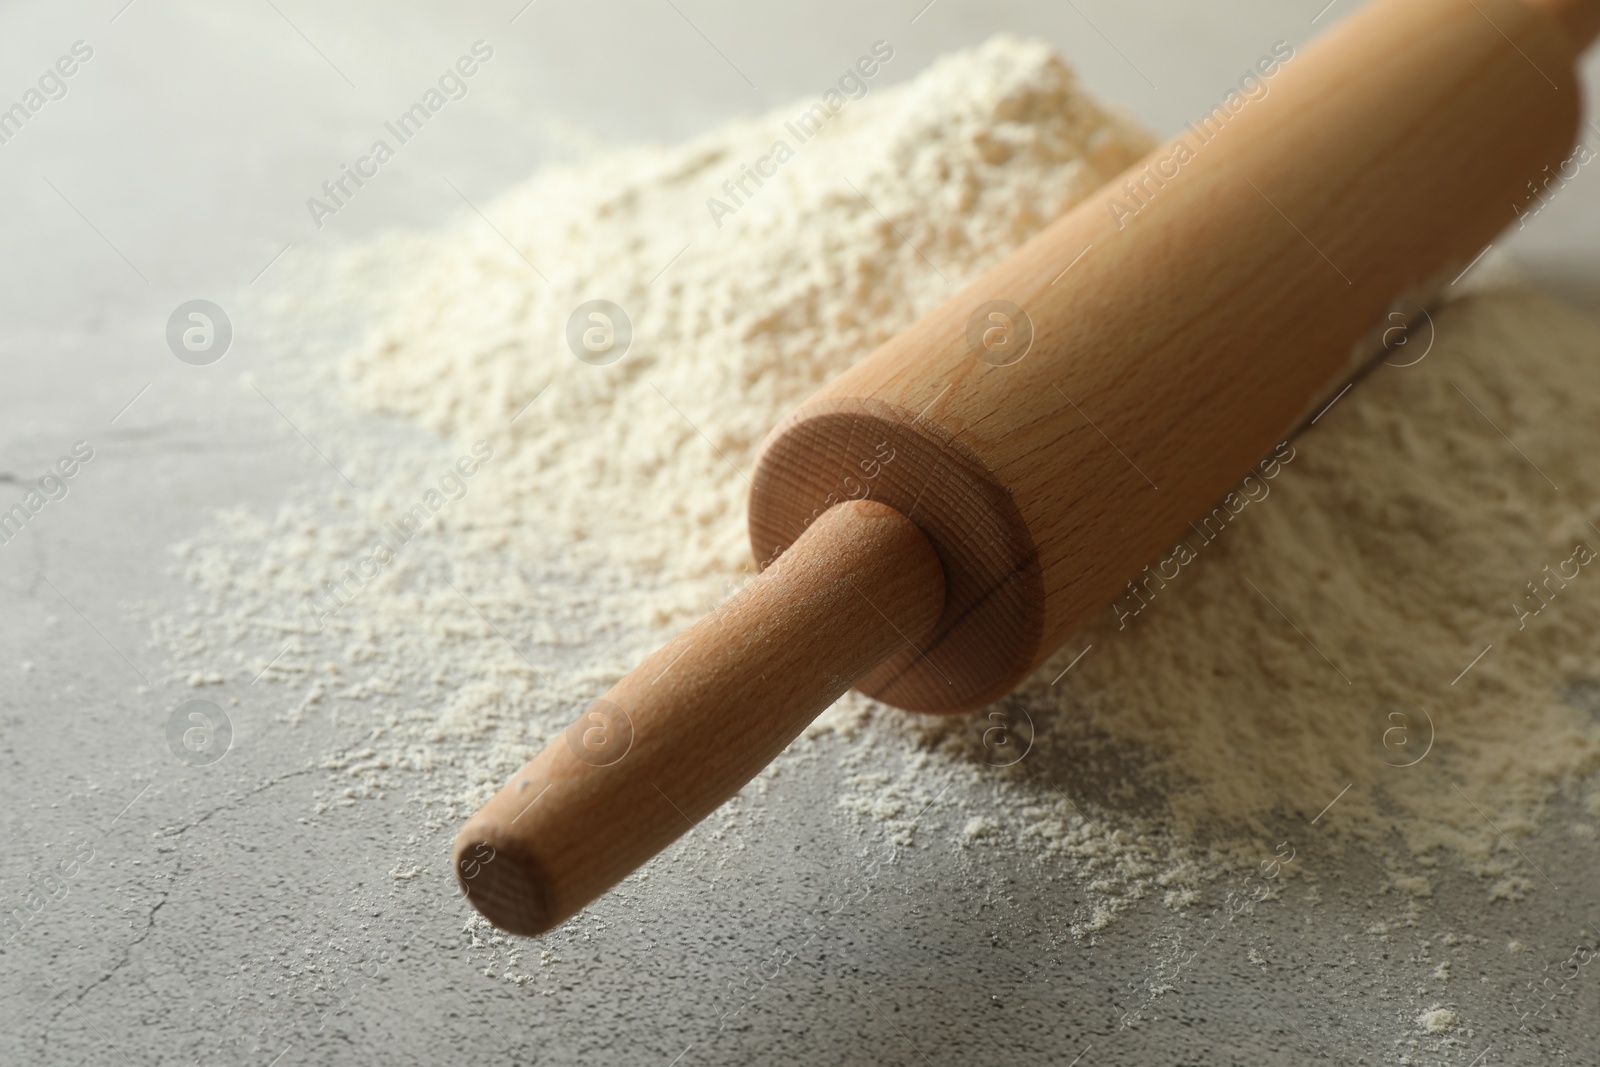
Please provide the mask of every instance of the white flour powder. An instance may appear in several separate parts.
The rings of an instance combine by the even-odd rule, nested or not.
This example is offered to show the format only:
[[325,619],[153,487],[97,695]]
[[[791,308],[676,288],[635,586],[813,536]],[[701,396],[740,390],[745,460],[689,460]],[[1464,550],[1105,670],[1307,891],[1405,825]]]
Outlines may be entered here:
[[[457,228],[432,236],[393,237],[301,271],[304,288],[279,294],[269,314],[288,323],[273,387],[301,382],[297,418],[362,489],[330,496],[322,480],[267,517],[236,509],[179,552],[196,595],[185,616],[157,623],[179,676],[195,682],[253,679],[291,691],[292,717],[326,714],[365,731],[361,747],[329,757],[329,804],[396,790],[428,806],[430,828],[447,831],[648,650],[724,596],[750,567],[744,524],[745,475],[762,438],[783,413],[1140,156],[1151,138],[1090,100],[1045,46],[1002,38],[849,105],[719,228],[703,207],[732,170],[767,151],[794,109],[723,127],[683,147],[620,152],[535,176]],[[1251,505],[1123,630],[1106,614],[1005,705],[1030,714],[1039,734],[1030,756],[1004,772],[988,767],[973,721],[918,718],[847,697],[779,762],[842,761],[849,777],[840,806],[892,840],[913,843],[924,807],[984,806],[948,821],[962,850],[1019,842],[1082,890],[1073,933],[1092,933],[1129,902],[1153,893],[1180,907],[1232,860],[1253,864],[1288,838],[1302,854],[1331,851],[1340,837],[1408,841],[1396,887],[1420,901],[1440,845],[1469,860],[1495,896],[1518,897],[1533,883],[1487,820],[1524,835],[1560,784],[1590,772],[1600,751],[1582,687],[1594,684],[1600,628],[1600,568],[1567,563],[1581,542],[1599,549],[1600,328],[1543,298],[1487,294],[1442,310],[1434,349],[1415,367],[1378,368],[1304,435],[1266,498]],[[569,314],[592,298],[620,304],[634,325],[627,356],[605,367],[578,361],[563,340]],[[417,536],[351,580],[383,536],[480,439],[494,454]],[[318,403],[318,372],[339,355],[341,395],[366,411],[419,422],[441,438],[436,446]],[[330,351],[307,335],[352,308],[374,327],[360,343]],[[738,799],[709,820],[713,834],[732,834],[757,817]],[[1579,572],[1537,601],[1524,585],[1549,565]],[[345,589],[336,613],[309,608],[329,581]],[[1434,743],[1418,765],[1396,768],[1422,750],[1422,708]],[[417,845],[420,862],[441,862],[438,838]]]

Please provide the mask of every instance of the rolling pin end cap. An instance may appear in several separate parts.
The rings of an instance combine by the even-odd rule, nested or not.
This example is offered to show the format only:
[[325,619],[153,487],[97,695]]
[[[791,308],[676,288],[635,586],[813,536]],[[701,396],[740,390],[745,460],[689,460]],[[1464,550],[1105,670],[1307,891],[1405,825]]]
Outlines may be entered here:
[[458,834],[454,848],[454,867],[459,886],[474,908],[500,930],[523,936],[536,936],[547,932],[559,924],[551,909],[547,887],[548,881],[540,864],[514,841],[488,828],[470,823]]

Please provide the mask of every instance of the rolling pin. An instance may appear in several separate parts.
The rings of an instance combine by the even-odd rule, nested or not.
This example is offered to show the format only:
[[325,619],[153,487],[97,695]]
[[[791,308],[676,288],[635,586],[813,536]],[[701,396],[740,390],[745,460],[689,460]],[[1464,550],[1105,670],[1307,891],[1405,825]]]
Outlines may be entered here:
[[748,521],[759,577],[625,676],[519,772],[460,831],[453,850],[457,877],[470,902],[497,927],[523,936],[545,932],[569,918],[730,798],[850,687],[901,709],[956,714],[1003,697],[1207,511],[1352,371],[1352,355],[1402,296],[1428,292],[1470,265],[1573,146],[1581,109],[1574,62],[1600,29],[1600,0],[1373,0],[1298,55],[1258,65],[1267,93],[1230,98],[823,389],[772,430],[753,471]]

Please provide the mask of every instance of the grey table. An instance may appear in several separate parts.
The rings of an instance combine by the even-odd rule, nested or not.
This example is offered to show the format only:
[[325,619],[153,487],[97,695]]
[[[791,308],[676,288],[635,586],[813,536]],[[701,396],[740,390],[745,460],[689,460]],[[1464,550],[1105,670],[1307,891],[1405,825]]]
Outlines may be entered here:
[[[1202,110],[1276,37],[1299,43],[1356,6],[1348,0],[1136,0],[772,4],[504,2],[434,7],[356,3],[77,0],[0,10],[0,103],[10,103],[78,40],[93,53],[20,133],[2,145],[0,497],[81,437],[98,453],[71,491],[0,552],[0,742],[5,760],[0,899],[8,913],[54,869],[57,892],[0,946],[0,1060],[9,1063],[293,1063],[748,1062],[1195,1064],[1263,1062],[1596,1063],[1600,982],[1577,983],[1538,1027],[1518,1033],[1516,992],[1536,965],[1564,958],[1600,866],[1593,855],[1534,854],[1566,872],[1535,913],[1486,910],[1479,890],[1444,877],[1424,918],[1376,947],[1356,934],[1403,910],[1376,869],[1332,868],[1209,944],[1181,983],[1132,1028],[1120,1024],[1158,946],[1201,927],[1150,902],[1086,950],[1061,932],[1062,894],[1016,853],[913,852],[859,896],[828,859],[854,842],[847,827],[814,817],[835,785],[828,769],[789,778],[762,799],[772,832],[731,862],[687,846],[665,854],[651,895],[605,904],[565,937],[529,986],[488,977],[441,880],[396,883],[387,875],[393,841],[415,832],[400,801],[314,816],[307,759],[334,740],[328,725],[265,732],[206,774],[174,765],[162,731],[185,692],[159,683],[161,657],[133,605],[181,602],[164,550],[202,526],[215,506],[272,507],[305,472],[303,447],[238,379],[259,353],[247,333],[209,374],[173,359],[162,335],[170,311],[194,297],[225,302],[275,266],[285,246],[323,247],[391,226],[431,227],[462,212],[442,173],[474,199],[491,196],[579,135],[599,144],[672,139],[806,95],[875,38],[894,42],[899,57],[887,77],[903,80],[940,53],[1009,29],[1055,41],[1095,91],[1165,132]],[[320,231],[309,223],[303,201],[383,114],[479,37],[502,59],[456,114]],[[1546,285],[1593,307],[1600,288],[1600,181],[1587,173],[1507,249]],[[1455,969],[1448,996],[1467,1024],[1444,1039],[1419,1036],[1417,974],[1447,958]],[[1503,949],[1515,937],[1545,952],[1516,970]],[[753,993],[749,1007],[723,1026],[729,984]],[[849,901],[812,934],[800,935],[823,900]],[[247,715],[262,698],[235,687]]]

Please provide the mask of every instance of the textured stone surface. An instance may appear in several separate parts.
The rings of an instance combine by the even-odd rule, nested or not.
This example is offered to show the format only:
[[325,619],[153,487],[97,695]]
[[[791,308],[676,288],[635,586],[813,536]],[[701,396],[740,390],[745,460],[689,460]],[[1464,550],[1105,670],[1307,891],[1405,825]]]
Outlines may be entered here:
[[[489,10],[428,15],[371,8],[338,20],[296,3],[226,14],[198,4],[44,5],[0,14],[0,92],[9,103],[78,38],[92,42],[96,55],[0,154],[7,254],[0,266],[0,473],[29,480],[81,438],[96,457],[0,556],[1,901],[18,910],[32,885],[53,894],[0,948],[0,1062],[347,1063],[675,1062],[1094,1063],[1587,1063],[1600,1056],[1600,974],[1568,965],[1553,1007],[1519,1033],[1530,982],[1561,973],[1576,944],[1592,944],[1596,850],[1560,833],[1561,812],[1522,848],[1551,881],[1525,902],[1487,906],[1476,879],[1442,869],[1416,922],[1372,859],[1305,848],[1306,871],[1273,900],[1229,923],[1206,922],[1227,886],[1179,916],[1152,900],[1085,946],[1065,930],[1072,895],[1007,846],[966,843],[956,816],[930,811],[922,850],[880,867],[832,806],[833,769],[782,777],[759,799],[766,836],[741,842],[693,834],[559,935],[522,951],[520,986],[462,933],[465,910],[440,880],[394,878],[394,841],[416,833],[399,797],[315,814],[311,762],[341,737],[320,719],[289,728],[264,694],[247,686],[205,690],[231,715],[235,747],[214,766],[184,767],[166,747],[167,715],[194,691],[169,685],[132,604],[178,599],[164,547],[192,533],[214,505],[273,505],[288,484],[333,473],[239,380],[251,367],[250,323],[237,323],[233,350],[212,368],[186,367],[167,353],[160,330],[174,305],[199,296],[226,303],[284,248],[443,219],[462,206],[438,176],[485,197],[536,163],[557,120],[602,141],[680,135],[810,90],[874,37],[904,41],[902,78],[935,54],[1009,27],[1056,39],[1095,90],[1171,130],[1276,37],[1304,40],[1318,4],[1231,3],[1204,14],[1170,3],[1052,9],[940,2],[911,24],[918,5],[804,7],[760,13],[701,5],[602,14],[543,2],[516,19],[519,0]],[[327,231],[309,225],[303,199],[467,43],[492,39],[505,61],[471,104],[383,174]],[[1596,247],[1600,188],[1587,173],[1517,246],[1582,294],[1583,276],[1561,262]],[[1430,1035],[1417,1016],[1438,1004],[1459,1016],[1457,1028]],[[753,91],[714,50],[727,52],[761,89]]]

